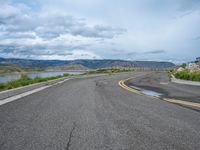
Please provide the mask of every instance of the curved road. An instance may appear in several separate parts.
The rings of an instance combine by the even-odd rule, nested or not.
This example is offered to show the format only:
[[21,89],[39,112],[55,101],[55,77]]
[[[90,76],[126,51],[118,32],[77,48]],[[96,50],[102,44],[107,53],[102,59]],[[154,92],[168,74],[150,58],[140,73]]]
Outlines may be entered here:
[[118,86],[118,81],[130,77],[139,77],[148,73],[128,73],[108,76],[94,77],[82,79],[74,79],[33,94],[4,105],[0,106],[0,149],[3,150],[147,150],[151,149],[156,150],[198,150],[200,146],[200,116],[199,112],[176,105],[163,101],[156,100],[143,96],[138,95],[125,90]]

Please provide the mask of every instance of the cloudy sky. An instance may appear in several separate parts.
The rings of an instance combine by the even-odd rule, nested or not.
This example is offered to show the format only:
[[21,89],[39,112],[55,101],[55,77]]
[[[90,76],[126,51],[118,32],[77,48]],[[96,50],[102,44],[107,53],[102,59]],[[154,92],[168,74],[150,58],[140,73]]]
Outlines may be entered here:
[[60,59],[64,60],[79,59],[114,59],[170,61],[177,63],[194,60],[198,56],[200,56],[200,0],[110,0],[30,0],[0,0],[0,57],[13,58],[46,59]]

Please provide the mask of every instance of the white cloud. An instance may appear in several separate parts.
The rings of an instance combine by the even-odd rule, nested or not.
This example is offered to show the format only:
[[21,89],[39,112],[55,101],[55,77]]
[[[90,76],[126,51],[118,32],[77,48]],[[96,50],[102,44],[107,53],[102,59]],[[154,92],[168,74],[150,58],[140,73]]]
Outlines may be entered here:
[[[1,56],[10,56],[31,58],[52,59],[90,59],[101,58],[95,52],[91,52],[88,50],[90,46],[94,44],[98,45],[99,43],[98,39],[103,41],[107,39],[113,39],[117,35],[123,34],[125,32],[125,29],[111,27],[111,26],[99,24],[91,25],[84,19],[80,19],[60,12],[49,12],[48,14],[45,12],[35,12],[25,4],[4,3],[1,7],[4,10],[0,17],[0,48]],[[72,51],[72,55],[65,55]]]
[[[200,34],[199,26],[200,22],[200,0],[166,0],[161,2],[160,0],[130,0],[120,1],[112,0],[108,1],[104,0],[76,0],[72,1],[66,0],[38,0],[34,1],[16,0],[7,0],[2,3],[0,11],[0,44],[3,49],[4,54],[6,54],[6,44],[11,50],[10,45],[21,56],[28,57],[28,52],[30,57],[35,57],[35,53],[49,58],[55,57],[61,59],[67,59],[69,53],[73,51],[87,52],[91,52],[101,58],[108,58],[140,60],[159,60],[190,61],[200,54],[199,48],[200,44],[197,38]],[[73,53],[79,56],[71,58],[85,58],[77,53]],[[164,54],[158,51],[159,50],[165,50]],[[121,49],[116,53],[113,49]],[[156,50],[158,52],[151,53]],[[1,51],[1,56],[4,56]]]

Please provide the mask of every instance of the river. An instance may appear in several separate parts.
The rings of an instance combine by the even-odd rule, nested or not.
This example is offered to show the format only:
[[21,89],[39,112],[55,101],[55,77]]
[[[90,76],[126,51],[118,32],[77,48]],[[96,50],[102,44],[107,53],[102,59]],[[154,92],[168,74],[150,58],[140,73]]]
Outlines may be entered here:
[[[49,77],[61,75],[66,74],[82,74],[86,72],[82,71],[47,71],[49,72],[45,71],[47,72],[34,72],[26,73],[27,76],[32,79],[38,77]],[[0,75],[0,83],[5,83],[10,81],[19,79],[21,76],[21,74],[20,73],[17,73],[13,74],[4,74]]]

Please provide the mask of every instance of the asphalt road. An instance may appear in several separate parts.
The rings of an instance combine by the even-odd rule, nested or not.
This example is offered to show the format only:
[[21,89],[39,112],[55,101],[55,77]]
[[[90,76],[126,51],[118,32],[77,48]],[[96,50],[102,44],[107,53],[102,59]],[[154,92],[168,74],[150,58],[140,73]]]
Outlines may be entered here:
[[189,85],[174,83],[170,82],[170,80],[169,75],[165,72],[153,72],[142,76],[140,76],[135,79],[130,80],[128,84],[128,85],[132,85],[141,88],[154,91],[163,94],[161,97],[177,99],[198,103],[200,103],[200,86]]
[[147,73],[130,73],[124,74],[71,80],[64,83],[44,90],[4,105],[0,106],[0,150],[199,150],[200,146],[200,113],[196,111],[189,109],[163,101],[156,100],[135,94],[125,90],[118,86],[118,80],[130,77],[138,77]]

